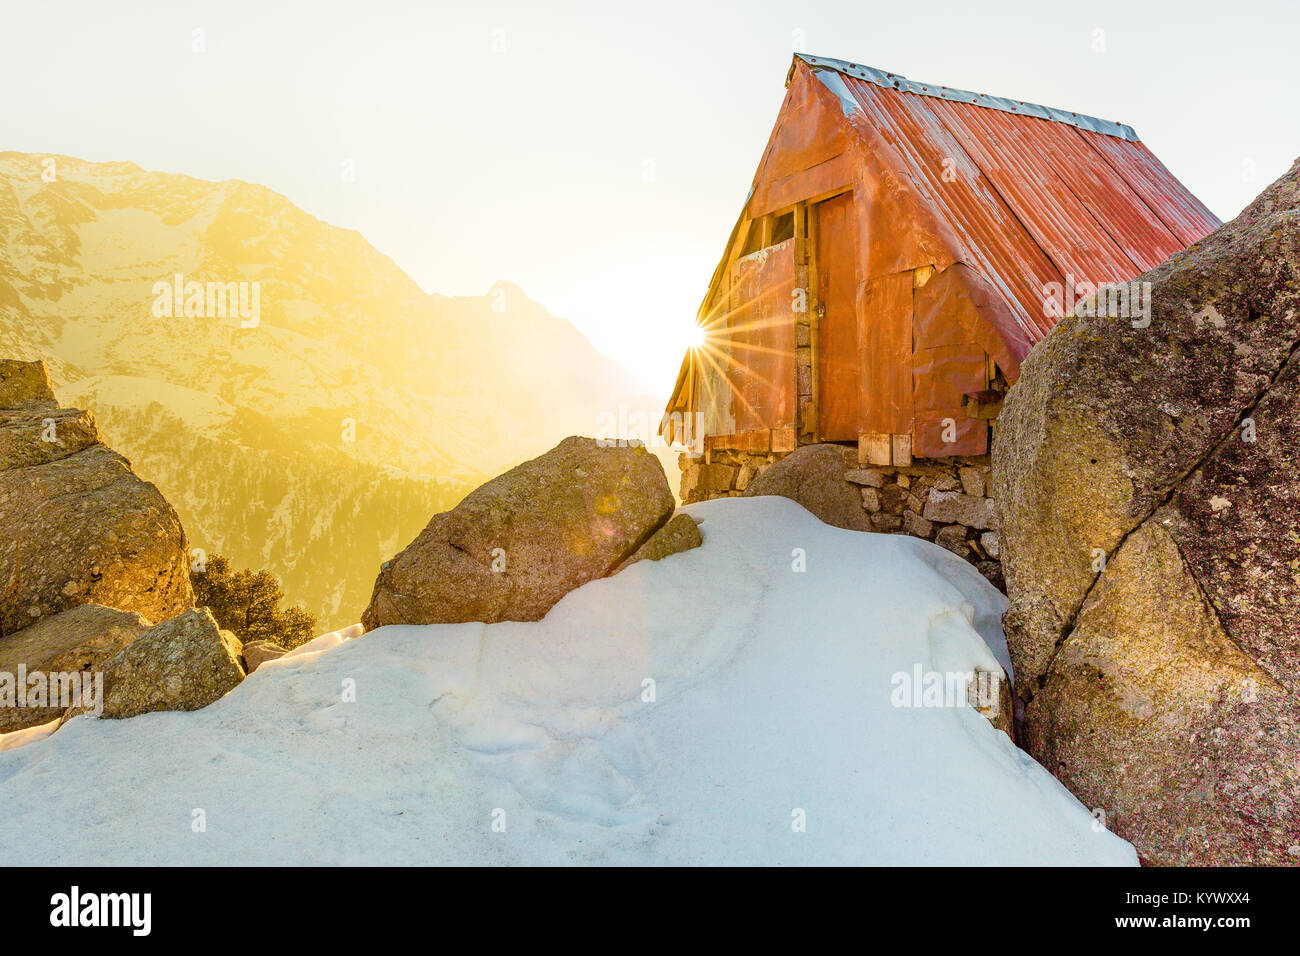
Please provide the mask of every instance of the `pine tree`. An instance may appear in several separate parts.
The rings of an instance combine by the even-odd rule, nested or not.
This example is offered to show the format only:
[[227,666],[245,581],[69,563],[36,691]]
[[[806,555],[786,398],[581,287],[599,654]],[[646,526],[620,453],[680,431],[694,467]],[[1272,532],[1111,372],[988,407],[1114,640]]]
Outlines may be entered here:
[[191,576],[196,606],[207,606],[221,628],[232,631],[245,643],[257,640],[273,641],[289,650],[315,637],[317,618],[301,607],[278,608],[284,596],[278,580],[268,571],[231,570],[228,559],[220,555],[211,555],[202,571],[192,571]]

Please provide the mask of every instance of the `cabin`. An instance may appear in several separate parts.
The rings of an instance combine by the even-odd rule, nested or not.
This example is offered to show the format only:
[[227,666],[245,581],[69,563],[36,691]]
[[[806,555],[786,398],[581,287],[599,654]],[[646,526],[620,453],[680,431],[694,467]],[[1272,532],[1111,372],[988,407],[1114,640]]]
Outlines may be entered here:
[[[745,202],[698,312],[702,341],[685,355],[660,431],[666,439],[694,445],[703,455],[683,455],[682,499],[688,501],[739,493],[767,464],[805,444],[840,443],[849,459],[897,477],[912,498],[911,474],[950,487],[963,469],[985,468],[1002,396],[1016,380],[1026,354],[1076,302],[1103,285],[1129,282],[1222,224],[1145,146],[1130,126],[1064,110],[927,83],[851,62],[797,53],[786,77],[787,93]],[[878,526],[899,531],[903,519],[894,513]]]

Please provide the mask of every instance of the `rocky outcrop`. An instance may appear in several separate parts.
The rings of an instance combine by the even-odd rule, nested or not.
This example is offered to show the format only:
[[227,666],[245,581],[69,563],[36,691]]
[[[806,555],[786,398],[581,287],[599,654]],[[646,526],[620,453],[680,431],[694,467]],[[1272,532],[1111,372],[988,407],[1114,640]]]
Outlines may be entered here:
[[703,541],[698,524],[691,515],[679,512],[661,527],[634,553],[615,569],[614,573],[642,560],[658,561],[669,556],[702,546]]
[[594,439],[569,437],[548,453],[516,467],[475,490],[451,511],[435,515],[415,541],[382,567],[362,623],[369,629],[385,625],[540,619],[566,592],[607,573],[635,551],[673,514],[674,500],[659,462],[641,446],[605,446]]
[[134,475],[127,460],[104,446],[93,417],[84,411],[56,408],[43,363],[0,362],[0,399],[11,404],[0,411],[0,602],[0,635],[10,634],[77,605],[92,603],[137,612],[153,621],[172,617],[192,604],[185,534],[176,514],[154,486]]
[[1299,163],[1235,220],[1141,278],[1152,284],[1149,315],[1124,310],[1118,296],[1100,295],[1060,323],[1031,353],[999,419],[993,462],[1001,554],[1012,604],[1004,622],[1024,710],[1023,741],[1032,753],[1151,862],[1171,864],[1297,863],[1300,859],[1300,527],[1300,173]]
[[48,370],[43,362],[24,362],[0,358],[0,409],[55,407],[57,404]]
[[243,644],[242,655],[246,672],[251,675],[260,665],[269,661],[278,659],[287,653],[287,649],[274,642],[263,640],[259,640]]
[[172,710],[197,710],[214,702],[240,683],[246,674],[240,660],[242,646],[230,631],[221,631],[207,608],[192,608],[184,613],[151,628],[105,664],[103,718],[127,718],[150,712]]
[[[83,687],[105,663],[149,629],[151,623],[138,614],[87,603],[44,619],[28,628],[0,639],[0,673],[14,676],[40,674],[45,681],[52,675],[76,675]],[[0,734],[52,721],[75,702],[51,701],[47,692],[44,706],[28,706],[0,699]]]

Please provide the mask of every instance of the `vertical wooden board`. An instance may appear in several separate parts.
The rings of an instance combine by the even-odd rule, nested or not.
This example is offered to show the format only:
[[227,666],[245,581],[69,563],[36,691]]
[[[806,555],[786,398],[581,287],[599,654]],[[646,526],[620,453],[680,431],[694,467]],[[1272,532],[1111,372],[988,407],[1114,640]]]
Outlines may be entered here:
[[818,419],[818,437],[824,441],[855,440],[861,431],[859,392],[860,384],[857,304],[857,248],[860,225],[851,193],[847,193],[818,204],[814,251],[818,284],[818,305],[821,310],[817,321],[816,364]]
[[858,459],[860,464],[887,465],[892,464],[892,436],[888,434],[867,433],[859,436],[858,440],[859,444]]
[[892,465],[898,467],[909,467],[912,463],[912,440],[911,433],[905,434],[895,434],[891,436],[891,451]]

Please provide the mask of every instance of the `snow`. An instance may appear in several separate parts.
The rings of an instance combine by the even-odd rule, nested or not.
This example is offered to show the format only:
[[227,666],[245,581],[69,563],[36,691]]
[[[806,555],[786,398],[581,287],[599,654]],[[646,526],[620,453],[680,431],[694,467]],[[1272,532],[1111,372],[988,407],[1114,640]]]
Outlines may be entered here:
[[0,752],[0,864],[1031,864],[1134,865],[1134,849],[1102,828],[1061,785],[970,707],[893,707],[894,674],[990,669],[1007,658],[998,623],[1007,601],[964,561],[925,541],[831,529],[785,498],[723,499],[686,508],[702,522],[703,547],[656,562],[646,561],[572,592],[541,622],[387,627],[349,640],[354,631],[329,634],[260,669],[222,700],[199,712],[151,714],[123,721],[76,718],[53,735]]

